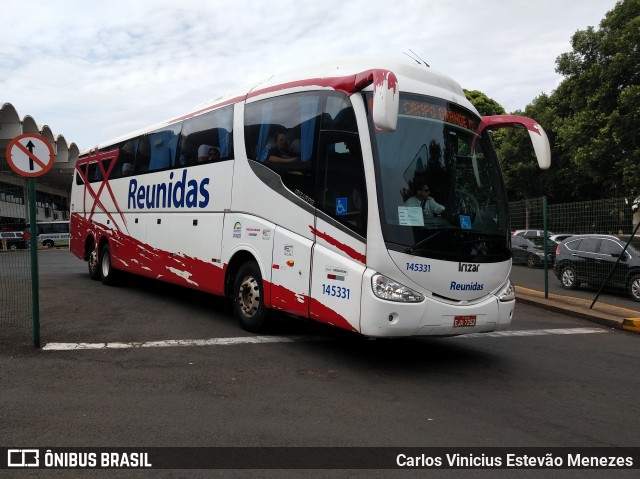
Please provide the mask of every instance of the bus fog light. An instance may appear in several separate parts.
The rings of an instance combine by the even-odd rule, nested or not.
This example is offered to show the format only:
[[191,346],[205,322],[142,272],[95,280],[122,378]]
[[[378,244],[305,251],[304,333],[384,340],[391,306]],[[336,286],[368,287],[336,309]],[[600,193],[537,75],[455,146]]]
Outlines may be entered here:
[[388,315],[388,322],[391,324],[397,324],[398,322],[399,314],[394,312]]
[[390,301],[415,303],[423,301],[425,299],[423,295],[381,274],[375,274],[372,278],[372,289],[375,296],[382,299]]
[[505,302],[515,300],[515,288],[509,279],[508,279],[500,289],[496,295],[501,302]]

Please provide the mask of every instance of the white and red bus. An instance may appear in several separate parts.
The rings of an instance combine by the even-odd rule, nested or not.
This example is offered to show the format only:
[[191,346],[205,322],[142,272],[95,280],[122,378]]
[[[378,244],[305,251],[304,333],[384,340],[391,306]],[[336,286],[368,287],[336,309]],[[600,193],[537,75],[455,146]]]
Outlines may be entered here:
[[[510,325],[516,297],[509,278],[511,262],[508,204],[499,164],[488,132],[493,128],[522,126],[529,131],[540,167],[547,168],[550,162],[549,143],[543,129],[531,119],[514,116],[480,117],[456,82],[426,66],[385,59],[362,59],[340,61],[273,77],[238,94],[222,98],[185,115],[101,145],[83,154],[77,163],[71,197],[71,252],[88,262],[90,276],[111,285],[120,270],[231,298],[239,323],[248,331],[262,332],[270,320],[269,310],[282,311],[373,337],[464,334],[502,329]],[[285,144],[287,163],[273,158],[277,139]],[[427,200],[419,201],[410,197],[429,189]]]

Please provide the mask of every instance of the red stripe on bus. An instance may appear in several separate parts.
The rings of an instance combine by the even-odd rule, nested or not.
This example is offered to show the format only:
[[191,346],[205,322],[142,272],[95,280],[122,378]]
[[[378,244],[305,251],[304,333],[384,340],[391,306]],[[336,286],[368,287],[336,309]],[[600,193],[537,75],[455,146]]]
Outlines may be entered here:
[[340,242],[326,233],[317,230],[313,226],[309,225],[309,227],[314,234],[318,237],[324,240],[328,243],[337,248],[352,258],[362,263],[362,264],[366,264],[366,256],[353,248],[345,244]]

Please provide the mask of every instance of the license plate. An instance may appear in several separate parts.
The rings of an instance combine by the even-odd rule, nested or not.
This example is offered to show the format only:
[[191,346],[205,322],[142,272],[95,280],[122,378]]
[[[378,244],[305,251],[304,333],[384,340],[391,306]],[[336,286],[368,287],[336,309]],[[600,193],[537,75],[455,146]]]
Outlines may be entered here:
[[453,327],[465,327],[476,326],[476,316],[474,315],[472,316],[455,316],[454,319]]

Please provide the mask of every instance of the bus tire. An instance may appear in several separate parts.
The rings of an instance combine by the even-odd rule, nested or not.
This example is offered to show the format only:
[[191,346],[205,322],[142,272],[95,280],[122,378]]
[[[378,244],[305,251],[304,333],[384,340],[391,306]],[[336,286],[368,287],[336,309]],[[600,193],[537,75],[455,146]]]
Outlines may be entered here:
[[92,280],[97,280],[101,279],[100,276],[100,270],[98,258],[98,254],[95,247],[93,245],[89,254],[87,264],[88,262],[88,269],[89,275]]
[[256,333],[262,332],[268,327],[268,319],[267,310],[264,303],[262,277],[258,265],[253,261],[248,261],[241,265],[236,274],[233,285],[232,292],[232,301],[234,314],[239,321],[243,329]]
[[109,244],[105,243],[100,250],[100,255],[99,268],[100,276],[102,283],[106,285],[111,286],[116,284],[117,271],[113,268],[112,264]]
[[50,248],[54,247],[54,243],[53,240],[45,240],[43,243],[43,247]]

